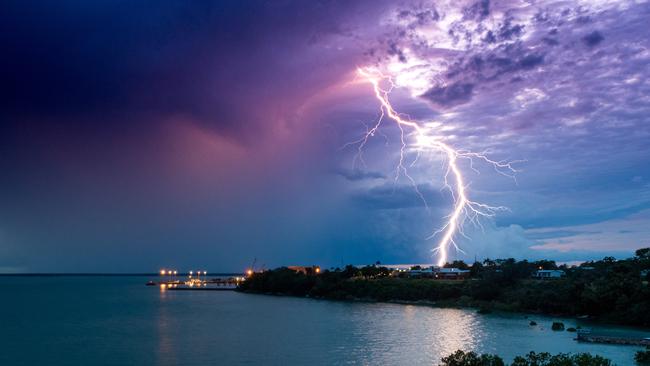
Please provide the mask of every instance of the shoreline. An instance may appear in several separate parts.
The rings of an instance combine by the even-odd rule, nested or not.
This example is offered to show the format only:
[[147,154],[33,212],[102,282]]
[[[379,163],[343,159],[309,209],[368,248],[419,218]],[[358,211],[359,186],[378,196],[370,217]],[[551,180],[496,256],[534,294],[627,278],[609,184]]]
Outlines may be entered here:
[[[581,319],[574,315],[557,313],[547,313],[539,311],[507,310],[507,307],[502,307],[492,308],[485,312],[482,312],[482,307],[474,305],[462,305],[457,303],[442,301],[437,302],[428,300],[379,300],[371,298],[365,298],[355,297],[340,299],[325,297],[307,296],[300,296],[280,293],[245,291],[237,288],[234,292],[250,295],[257,295],[277,297],[284,297],[335,302],[360,303],[368,303],[406,305],[418,306],[442,309],[454,309],[472,311],[479,315],[523,315],[522,319],[531,320],[531,316],[541,316],[549,318],[556,318],[564,320],[571,320],[600,327],[603,326],[608,326],[620,328],[629,328],[636,331],[641,331],[650,333],[650,327],[645,327],[641,325],[633,325],[611,321],[603,320],[593,317]],[[499,305],[507,305],[500,302]]]

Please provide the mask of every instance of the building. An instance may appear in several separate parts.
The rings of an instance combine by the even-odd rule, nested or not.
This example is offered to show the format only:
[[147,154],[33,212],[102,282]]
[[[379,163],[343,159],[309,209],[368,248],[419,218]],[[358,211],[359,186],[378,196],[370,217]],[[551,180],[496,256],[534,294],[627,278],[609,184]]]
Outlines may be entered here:
[[562,270],[537,270],[532,276],[533,278],[542,279],[555,279],[563,277],[567,274]]
[[457,268],[439,268],[435,276],[438,279],[467,279],[470,275],[471,270],[465,270]]
[[409,277],[416,278],[433,278],[435,274],[435,268],[433,267],[427,267],[429,268],[413,269],[409,270],[408,273]]

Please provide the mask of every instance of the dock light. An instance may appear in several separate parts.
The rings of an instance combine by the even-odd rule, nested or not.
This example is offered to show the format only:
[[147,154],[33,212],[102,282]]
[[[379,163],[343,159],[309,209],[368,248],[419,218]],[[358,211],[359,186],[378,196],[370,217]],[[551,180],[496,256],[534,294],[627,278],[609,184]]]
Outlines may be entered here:
[[175,275],[177,275],[177,271],[175,269],[173,273]]
[[253,272],[251,269],[248,269],[246,272],[248,276],[252,276]]
[[318,267],[316,267],[315,270],[316,273],[320,273],[320,268]]
[[207,275],[207,271],[203,271],[204,276]]
[[160,273],[163,277],[164,276],[166,272],[164,269],[160,271]]

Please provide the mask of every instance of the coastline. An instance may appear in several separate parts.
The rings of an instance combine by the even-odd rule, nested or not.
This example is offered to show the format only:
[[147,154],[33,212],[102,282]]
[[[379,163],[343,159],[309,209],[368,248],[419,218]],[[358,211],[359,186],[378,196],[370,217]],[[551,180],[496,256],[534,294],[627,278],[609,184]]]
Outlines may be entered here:
[[601,319],[595,317],[581,318],[575,315],[563,313],[552,313],[530,310],[522,310],[518,309],[512,310],[512,307],[502,303],[491,303],[489,309],[485,304],[481,305],[461,304],[457,302],[449,301],[409,300],[401,300],[397,299],[387,300],[381,300],[365,297],[334,298],[328,297],[306,295],[302,296],[281,293],[246,291],[237,288],[236,292],[248,295],[256,295],[276,297],[286,297],[302,299],[334,302],[353,303],[368,303],[404,305],[408,305],[444,309],[454,309],[472,311],[480,315],[491,315],[512,316],[521,315],[523,320],[531,320],[532,316],[539,316],[549,318],[556,318],[557,320],[572,321],[586,325],[601,327],[607,327],[628,328],[635,331],[644,332],[650,332],[650,327],[639,325],[627,324],[609,320]]
[[459,307],[474,308],[483,313],[495,311],[529,314],[539,314],[584,320],[602,324],[611,324],[650,328],[650,286],[648,282],[648,273],[650,266],[650,249],[638,250],[635,257],[619,260],[610,257],[576,266],[556,265],[555,261],[543,260],[534,262],[520,261],[510,258],[476,262],[470,265],[460,261],[441,268],[413,266],[409,269],[398,269],[377,265],[370,265],[363,267],[348,266],[321,271],[319,267],[283,267],[250,273],[240,287],[240,291],[268,294],[279,294],[326,299],[409,304],[442,307]]

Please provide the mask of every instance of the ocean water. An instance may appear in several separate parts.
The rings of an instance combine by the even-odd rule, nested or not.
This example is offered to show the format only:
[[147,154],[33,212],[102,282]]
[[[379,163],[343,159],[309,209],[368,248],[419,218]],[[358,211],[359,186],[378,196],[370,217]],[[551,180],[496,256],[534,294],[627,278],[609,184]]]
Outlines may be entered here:
[[[458,349],[495,353],[509,360],[528,351],[567,352],[587,352],[608,357],[619,365],[634,365],[633,355],[641,347],[579,343],[573,340],[575,333],[555,332],[549,329],[554,318],[531,316],[539,325],[532,328],[522,314],[495,314],[481,315],[472,310],[444,309],[410,305],[338,302],[296,298],[244,294],[232,292],[166,291],[144,285],[148,277],[0,277],[0,365],[390,365],[436,365],[440,358]],[[612,333],[650,336],[650,332],[627,327],[592,327],[596,330]],[[578,325],[574,319],[561,319],[568,326]]]

